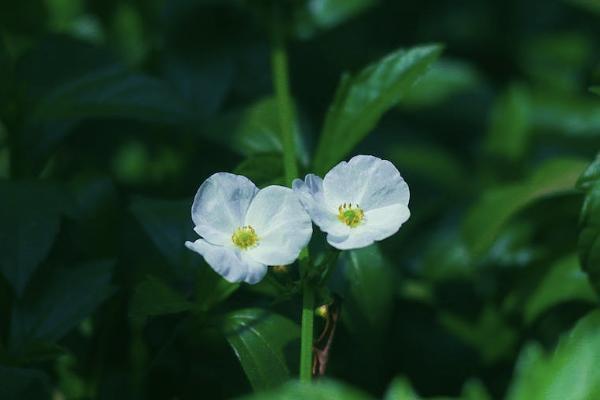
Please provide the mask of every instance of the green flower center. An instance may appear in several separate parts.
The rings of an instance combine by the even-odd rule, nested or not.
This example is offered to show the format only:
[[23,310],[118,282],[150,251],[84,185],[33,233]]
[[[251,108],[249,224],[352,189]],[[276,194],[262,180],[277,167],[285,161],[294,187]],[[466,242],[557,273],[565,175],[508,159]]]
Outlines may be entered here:
[[259,242],[259,238],[252,226],[242,226],[236,229],[231,238],[233,243],[240,249],[245,250],[257,246]]
[[351,228],[355,228],[363,221],[364,217],[364,213],[357,203],[354,207],[351,203],[344,203],[338,207],[338,219],[345,224]]

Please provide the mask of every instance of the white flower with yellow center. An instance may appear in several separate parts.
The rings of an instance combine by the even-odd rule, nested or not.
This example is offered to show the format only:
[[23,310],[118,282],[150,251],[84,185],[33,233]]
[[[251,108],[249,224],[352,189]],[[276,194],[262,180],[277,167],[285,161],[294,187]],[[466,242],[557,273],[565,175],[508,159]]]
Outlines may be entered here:
[[252,284],[259,282],[266,274],[267,266],[292,264],[309,241],[312,234],[312,226],[310,218],[291,189],[280,186],[270,186],[260,190],[248,178],[228,173],[217,173],[208,178],[200,187],[195,197],[192,207],[192,219],[195,224],[195,230],[202,238],[185,244],[188,248],[202,255],[208,264],[218,273],[231,282],[246,282]]
[[293,182],[293,189],[299,196],[302,203],[316,225],[327,234],[327,240],[332,246],[342,250],[361,248],[393,235],[410,216],[409,205],[409,188],[394,165],[390,162],[371,156],[359,155],[346,162],[341,162],[328,172],[323,179],[313,174],[307,175],[304,181],[297,179]]

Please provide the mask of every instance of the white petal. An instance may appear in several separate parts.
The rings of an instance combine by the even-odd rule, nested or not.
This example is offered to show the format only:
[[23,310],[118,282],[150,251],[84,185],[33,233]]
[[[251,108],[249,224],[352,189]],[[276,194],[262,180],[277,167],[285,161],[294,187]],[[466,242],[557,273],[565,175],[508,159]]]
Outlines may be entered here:
[[195,231],[210,243],[222,245],[230,243],[232,234],[239,226],[243,225],[244,217],[251,202],[258,190],[254,184],[245,177],[228,173],[216,173],[207,179],[200,187],[195,197],[192,207],[192,218],[196,226]]
[[397,232],[404,222],[408,220],[410,216],[410,211],[405,205],[399,204],[392,205],[368,211],[365,214],[365,229],[373,233],[375,240],[379,241],[391,236]]
[[393,205],[372,210],[366,212],[363,224],[355,228],[350,229],[349,235],[345,236],[328,235],[327,240],[329,244],[341,250],[357,249],[371,245],[376,241],[382,240],[396,233],[404,222],[406,222],[410,216],[410,212],[408,208],[401,204],[395,204]]
[[328,235],[327,240],[330,245],[338,249],[342,250],[346,250],[362,248],[373,244],[376,239],[374,233],[361,227],[359,227],[352,229],[348,236],[342,236]]
[[408,186],[392,163],[372,156],[360,155],[354,157],[348,162],[341,162],[326,174],[323,182],[324,196],[329,208],[336,209],[340,204],[347,203],[357,204],[365,211],[388,206],[394,204],[402,204],[407,206],[409,201],[409,191]]
[[343,236],[348,234],[349,227],[339,221],[337,217],[338,209],[332,210],[327,206],[324,198],[323,185],[323,180],[319,177],[313,174],[308,174],[303,181],[299,179],[294,180],[292,187],[299,198],[302,204],[309,214],[314,223],[323,231],[338,236]]
[[211,268],[229,282],[239,282],[244,281],[251,284],[259,282],[265,275],[267,271],[267,266],[248,259],[232,248],[213,245],[202,239],[199,239],[194,242],[185,242],[186,247],[202,255]]
[[259,191],[248,209],[244,225],[252,226],[259,238],[259,245],[244,252],[257,262],[269,265],[283,265],[292,263],[298,256],[300,252],[308,243],[312,234],[312,224],[309,216],[292,190],[281,186],[270,186]]

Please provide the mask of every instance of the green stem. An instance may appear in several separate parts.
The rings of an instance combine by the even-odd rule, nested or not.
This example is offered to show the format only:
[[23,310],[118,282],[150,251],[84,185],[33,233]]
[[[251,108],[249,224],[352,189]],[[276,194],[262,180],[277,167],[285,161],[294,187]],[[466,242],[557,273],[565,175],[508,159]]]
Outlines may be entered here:
[[[282,22],[278,5],[274,2],[272,20],[272,50],[271,57],[273,80],[276,98],[283,149],[283,158],[286,184],[291,185],[292,181],[298,177],[298,167],[296,161],[296,152],[294,138],[294,131],[295,123],[293,107],[290,92],[287,55],[285,45],[285,40]],[[314,319],[314,303],[315,299],[314,290],[309,280],[304,280],[303,287],[303,300],[301,330],[300,380],[304,382],[310,382],[312,377],[313,337]],[[300,256],[300,261],[303,277],[307,276],[307,269],[311,267],[308,255],[308,249],[304,248]]]
[[314,320],[314,302],[315,300],[314,291],[309,281],[304,282],[303,299],[302,320],[301,333],[301,343],[300,366],[300,380],[303,382],[310,382],[312,377],[313,340]]
[[287,55],[285,47],[285,39],[282,24],[276,4],[274,5],[272,27],[272,46],[271,59],[273,79],[273,83],[275,91],[283,149],[283,158],[286,184],[291,185],[292,181],[298,177],[298,168],[296,162],[296,155],[293,131],[294,127],[294,115],[290,93],[290,87],[289,83]]

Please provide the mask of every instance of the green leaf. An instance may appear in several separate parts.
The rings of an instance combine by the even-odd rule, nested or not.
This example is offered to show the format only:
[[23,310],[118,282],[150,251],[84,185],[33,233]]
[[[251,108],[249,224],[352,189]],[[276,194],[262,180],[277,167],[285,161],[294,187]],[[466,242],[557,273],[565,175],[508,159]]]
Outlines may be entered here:
[[177,313],[189,310],[194,306],[181,295],[164,283],[158,279],[153,277],[147,277],[144,281],[136,286],[130,308],[130,316],[134,318],[143,319],[147,317]]
[[470,65],[462,61],[447,59],[441,59],[433,64],[429,70],[420,78],[401,100],[400,105],[401,107],[410,109],[420,107],[432,106],[442,103],[455,95],[472,89],[480,85],[482,81],[481,75]]
[[[290,359],[295,364],[298,355],[291,345],[297,343],[299,336],[299,328],[296,323],[282,316],[267,310],[259,309],[245,309],[230,313],[224,317],[222,328],[226,338],[237,356],[252,387],[257,391],[275,388],[290,379],[290,369],[286,356],[293,355]],[[290,351],[294,354],[285,354]]]
[[492,245],[507,222],[515,215],[533,202],[545,197],[567,192],[573,189],[577,178],[585,167],[585,163],[576,159],[552,159],[538,166],[530,178],[518,183],[498,187],[486,191],[481,199],[472,207],[468,213],[463,226],[463,236],[470,251],[474,256],[482,256]]
[[0,181],[0,270],[20,297],[30,278],[40,264],[46,257],[59,230],[60,215],[65,203],[65,198],[55,185],[45,182],[16,182]]
[[48,377],[41,371],[31,369],[11,368],[0,365],[0,398],[4,400],[13,400],[34,399],[38,400],[51,399],[50,388],[48,382]]
[[[207,125],[210,136],[239,153],[246,156],[265,154],[279,154],[283,152],[276,97],[266,97],[242,109],[227,114],[214,120]],[[308,160],[308,155],[305,146],[302,141],[299,123],[296,121],[293,132],[296,144],[297,157],[305,165]]]
[[137,197],[132,200],[131,211],[139,222],[148,236],[173,269],[179,272],[188,270],[198,265],[199,259],[195,254],[187,249],[184,244],[186,240],[194,240],[198,237],[193,232],[193,223],[191,219],[192,200],[180,200],[175,201]]
[[314,166],[317,173],[322,174],[348,154],[376,125],[382,115],[388,110],[397,104],[436,59],[442,51],[442,47],[438,45],[428,45],[393,52],[377,62],[372,64],[353,76],[347,74],[343,76],[336,92],[335,97],[328,111],[314,161]]
[[600,110],[597,99],[593,98],[579,97],[572,97],[563,95],[559,96],[544,92],[536,93],[532,96],[532,123],[536,131],[542,134],[558,136],[563,136],[576,139],[591,138],[597,138],[600,133]]
[[184,244],[186,240],[194,241],[199,237],[192,231],[193,223],[190,216],[192,200],[172,201],[142,198],[133,199],[131,209],[134,215],[140,223],[149,237],[176,273],[180,279],[187,280],[190,274],[197,272],[198,287],[196,292],[198,306],[203,309],[207,309],[224,300],[238,288],[239,284],[229,283],[211,269],[207,264],[202,261],[202,257],[186,248]]
[[172,90],[163,82],[154,78],[129,72],[119,67],[113,67],[93,71],[80,78],[65,82],[49,93],[39,101],[32,116],[35,121],[53,121],[68,118],[127,118],[145,121],[169,122],[177,124],[192,120],[192,113],[187,104]]
[[414,390],[411,385],[409,381],[403,378],[395,378],[390,385],[385,393],[384,400],[419,400],[420,398]]
[[235,168],[234,173],[245,176],[254,182],[257,186],[262,187],[273,184],[284,185],[284,172],[282,154],[257,154],[249,157],[241,163]]
[[597,0],[564,0],[567,2],[580,7],[587,10],[588,11],[596,14],[600,16],[600,2]]
[[560,304],[561,302],[577,300],[595,302],[597,298],[587,279],[586,275],[581,271],[578,260],[576,256],[569,256],[553,264],[543,278],[531,296],[528,300],[524,310],[524,315],[526,323],[531,323],[542,313],[555,305]]
[[377,244],[361,249],[348,251],[342,254],[342,271],[345,281],[343,293],[345,301],[343,310],[344,316],[344,322],[348,324],[351,331],[360,334],[367,334],[373,337],[380,337],[387,327],[388,320],[392,307],[395,288],[394,283],[394,274],[389,264],[384,258]]
[[507,90],[497,101],[493,108],[491,116],[491,121],[486,138],[485,146],[489,154],[512,161],[521,159],[525,154],[529,138],[531,112],[531,108],[528,90],[524,87],[519,85],[513,84]]
[[595,159],[583,173],[579,178],[577,182],[577,188],[586,191],[591,189],[600,182],[600,152]]
[[60,271],[53,274],[43,283],[43,287],[37,288],[26,293],[25,297],[15,305],[11,316],[10,335],[10,347],[18,352],[23,351],[25,346],[40,341],[57,341],[89,315],[114,292],[115,288],[111,283],[114,261],[100,261]]
[[377,3],[377,0],[307,0],[300,3],[295,11],[294,18],[294,30],[296,35],[301,38],[306,39],[310,38],[315,35],[318,31],[332,28],[357,15]]
[[[304,383],[296,381],[290,382],[275,390],[263,393],[259,393],[242,398],[245,400],[295,400],[299,399],[322,400],[372,400],[372,397],[351,387],[341,383],[325,379],[321,379],[312,383]],[[409,400],[409,398],[399,398],[399,400]]]
[[593,93],[600,95],[600,86],[593,86],[595,87],[591,87],[590,90]]
[[553,355],[547,357],[538,346],[530,345],[522,352],[515,370],[515,375],[507,396],[507,400],[586,400],[600,398],[600,369],[597,364],[600,359],[600,311],[594,311],[579,321],[571,332],[566,335],[560,342]]
[[577,187],[582,190],[586,191],[586,194],[580,216],[580,229],[578,241],[578,248],[579,258],[582,266],[588,275],[591,282],[597,293],[600,293],[600,153],[596,158],[584,172],[579,179],[577,183]]
[[497,309],[488,305],[483,310],[475,322],[466,321],[462,317],[447,313],[442,313],[440,317],[441,323],[450,331],[479,352],[483,360],[487,364],[491,364],[510,355],[517,341],[517,336],[515,331],[510,326]]

